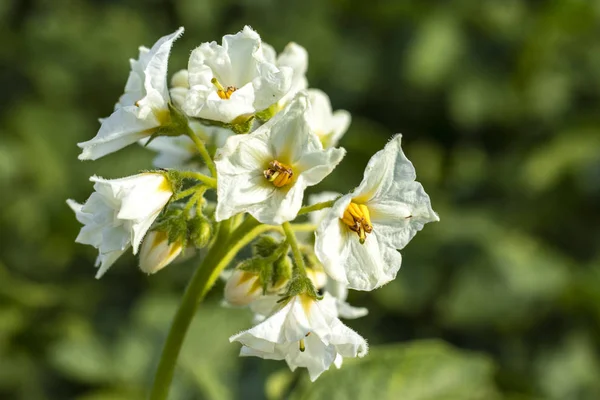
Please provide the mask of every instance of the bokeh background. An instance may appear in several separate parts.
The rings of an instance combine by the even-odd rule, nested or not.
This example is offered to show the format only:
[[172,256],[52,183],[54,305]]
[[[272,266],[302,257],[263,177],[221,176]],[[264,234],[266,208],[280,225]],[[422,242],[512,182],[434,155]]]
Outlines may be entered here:
[[367,160],[396,132],[404,133],[404,147],[442,220],[426,226],[403,252],[404,262],[396,281],[372,293],[351,293],[351,303],[370,308],[369,316],[347,323],[370,340],[371,355],[326,374],[310,386],[303,371],[293,375],[282,362],[237,358],[238,344],[229,344],[227,338],[250,324],[250,312],[219,307],[222,286],[216,287],[198,313],[183,350],[171,399],[503,399],[599,399],[600,387],[600,2],[589,0],[521,1],[515,0],[391,1],[166,0],[162,1],[1,0],[0,15],[0,399],[144,399],[171,319],[197,259],[174,265],[151,277],[141,274],[132,255],[124,257],[100,281],[94,280],[94,248],[73,243],[79,226],[64,199],[85,200],[92,189],[88,176],[121,177],[149,167],[152,153],[136,145],[95,162],[78,162],[76,143],[95,136],[99,118],[110,114],[128,75],[128,58],[137,56],[137,49],[184,25],[187,33],[175,44],[170,71],[185,67],[188,53],[202,41],[216,40],[249,24],[280,52],[288,41],[296,41],[310,51],[309,83],[328,92],[335,108],[345,108],[353,114],[353,124],[341,143],[349,151],[345,161],[320,188],[344,192],[359,183]]

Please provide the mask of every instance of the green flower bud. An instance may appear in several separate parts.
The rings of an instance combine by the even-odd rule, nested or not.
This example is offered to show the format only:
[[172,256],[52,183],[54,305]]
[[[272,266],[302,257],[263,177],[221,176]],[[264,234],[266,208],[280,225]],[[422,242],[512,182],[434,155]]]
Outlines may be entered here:
[[188,226],[190,239],[194,246],[198,248],[203,248],[209,243],[212,236],[212,231],[213,231],[211,222],[203,215],[199,214],[201,215],[197,215],[190,220]]

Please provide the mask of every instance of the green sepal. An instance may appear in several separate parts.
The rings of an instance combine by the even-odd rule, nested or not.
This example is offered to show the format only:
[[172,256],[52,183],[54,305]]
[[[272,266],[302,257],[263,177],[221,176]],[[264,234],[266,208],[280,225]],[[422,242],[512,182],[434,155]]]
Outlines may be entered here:
[[252,245],[252,252],[254,256],[267,257],[273,254],[273,252],[277,249],[280,244],[276,239],[271,236],[267,235],[262,235],[257,238]]
[[224,122],[205,119],[200,118],[196,118],[201,124],[212,126],[216,126],[230,130],[237,134],[245,134],[251,131],[255,116],[251,115],[252,116],[241,116],[229,123],[224,123]]
[[162,136],[170,136],[172,137],[187,134],[189,128],[188,125],[188,119],[185,114],[170,102],[168,103],[169,113],[168,122],[154,129],[152,134],[143,146],[146,146],[156,138]]
[[294,274],[289,283],[288,288],[284,296],[289,298],[300,295],[304,294],[309,296],[314,299],[319,300],[323,298],[317,292],[311,280],[307,276],[300,274]]
[[254,256],[240,263],[237,268],[247,272],[257,274],[264,294],[268,292],[270,288],[279,286],[289,279],[291,275],[292,265],[291,261],[287,255],[289,249],[289,245],[286,241],[280,242],[269,236],[265,235],[258,238],[252,247]]
[[236,268],[243,271],[260,275],[262,269],[264,264],[262,258],[254,257],[253,258],[247,259],[239,263]]
[[163,231],[167,233],[168,243],[169,244],[181,242],[185,248],[187,236],[187,224],[185,215],[180,207],[169,207],[157,223],[156,222],[152,229],[154,231]]
[[273,265],[273,273],[271,279],[273,286],[279,286],[278,283],[284,281],[288,281],[292,276],[293,264],[291,258],[286,255],[279,258]]
[[166,169],[162,169],[156,172],[162,173],[167,179],[171,185],[173,194],[177,194],[182,188],[183,184],[183,179],[181,175],[177,170]]
[[256,112],[255,116],[259,121],[263,123],[268,121],[280,111],[280,107],[279,107],[278,103],[274,103],[269,107],[261,111],[257,112]]

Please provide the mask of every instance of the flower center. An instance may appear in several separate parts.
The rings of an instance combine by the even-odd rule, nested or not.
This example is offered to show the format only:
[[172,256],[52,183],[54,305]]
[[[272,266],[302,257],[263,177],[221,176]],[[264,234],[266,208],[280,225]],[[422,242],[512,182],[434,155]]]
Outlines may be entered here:
[[224,100],[230,99],[231,95],[237,90],[237,88],[233,86],[228,86],[227,88],[223,87],[221,83],[219,82],[217,78],[213,77],[210,82],[217,88],[217,93],[220,98]]
[[355,232],[358,234],[360,243],[363,244],[366,239],[366,235],[372,232],[373,228],[371,223],[369,209],[363,204],[358,204],[351,202],[348,207],[347,207],[341,220],[348,226],[350,230]]
[[276,160],[274,160],[269,163],[269,168],[263,172],[266,179],[271,182],[274,186],[278,187],[282,187],[290,183],[293,177],[293,171],[291,167]]

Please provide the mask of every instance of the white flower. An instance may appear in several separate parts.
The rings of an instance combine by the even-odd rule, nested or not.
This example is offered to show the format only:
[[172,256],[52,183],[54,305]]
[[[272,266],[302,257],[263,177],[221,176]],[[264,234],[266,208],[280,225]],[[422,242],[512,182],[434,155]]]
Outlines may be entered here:
[[255,113],[266,109],[277,102],[291,89],[292,69],[288,67],[278,67],[265,57],[260,36],[247,25],[242,31],[234,35],[225,35],[221,46],[215,42],[204,43],[192,52],[188,65],[189,83],[190,88],[182,108],[188,115],[204,119],[229,123],[240,117],[248,117]]
[[[353,307],[346,301],[348,294],[348,287],[343,283],[331,279],[327,279],[324,287],[326,292],[332,295],[336,300],[338,316],[345,319],[353,319],[362,317],[368,314],[368,309],[361,307]],[[312,205],[323,202],[334,200],[343,196],[339,193],[330,191],[325,191],[320,193],[308,196],[308,204]],[[314,211],[309,214],[309,219],[312,224],[319,225],[326,216],[328,212],[327,208],[322,210]]]
[[262,223],[269,224],[280,224],[295,218],[301,206],[305,188],[317,184],[331,172],[344,156],[346,150],[331,148],[324,151],[318,138],[310,128],[306,115],[308,104],[306,95],[300,93],[289,107],[252,133],[230,137],[215,157],[218,179],[216,220],[221,221],[241,212],[247,212]]
[[263,42],[263,50],[266,58],[279,67],[290,67],[293,71],[291,82],[291,87],[289,91],[278,103],[281,108],[289,103],[298,92],[307,89],[308,85],[306,74],[308,67],[308,54],[305,48],[293,42],[287,44],[282,53],[277,56],[275,50],[269,45]]
[[322,301],[317,301],[305,295],[300,295],[291,299],[281,308],[261,323],[248,330],[231,337],[230,342],[237,341],[243,344],[240,356],[256,356],[266,359],[285,360],[292,371],[299,367],[307,368],[311,381],[315,380],[334,363],[339,366],[343,357],[363,357],[368,351],[367,343],[361,336],[346,326],[336,317],[335,300],[326,294]]
[[169,93],[167,85],[167,67],[169,54],[173,43],[183,32],[183,28],[179,28],[175,33],[162,38],[150,49],[141,46],[138,60],[130,60],[131,70],[125,88],[125,92],[121,97],[115,107],[115,111],[107,118],[102,120],[102,124],[98,133],[93,139],[77,144],[83,151],[78,157],[82,160],[94,160],[125,147],[143,138],[150,137],[156,128],[169,122],[170,116],[168,107],[169,99]]
[[402,249],[422,227],[425,223],[439,220],[437,214],[432,210],[429,198],[420,183],[415,181],[416,176],[414,168],[401,150],[401,135],[396,135],[384,148],[373,156],[368,164],[361,184],[350,193],[337,200],[321,223],[316,233],[315,253],[331,278],[348,285],[349,289],[364,290],[372,290],[394,279],[401,264],[401,256],[397,249]]
[[167,232],[161,231],[150,231],[145,237],[141,246],[140,252],[139,263],[140,269],[147,274],[154,274],[168,265],[180,255],[183,249],[183,244],[180,240],[168,244],[168,236]]
[[341,138],[346,133],[351,121],[351,117],[349,112],[345,110],[338,110],[332,113],[332,106],[329,98],[323,91],[316,89],[309,89],[308,92],[310,104],[309,113],[310,117],[308,119],[311,123],[312,128],[316,132],[325,148],[331,147],[335,147]]
[[75,242],[94,246],[100,251],[95,265],[100,267],[95,278],[100,278],[116,260],[131,244],[135,255],[144,236],[154,221],[173,194],[171,185],[164,175],[157,173],[143,173],[120,179],[108,180],[94,176],[89,179],[94,183],[94,192],[82,206],[71,199],[67,201],[70,207],[75,211],[77,219],[84,225]]

